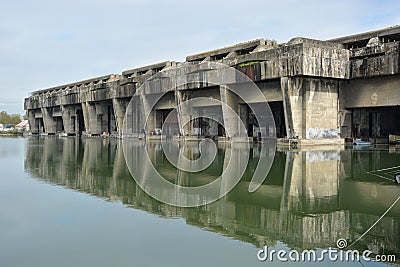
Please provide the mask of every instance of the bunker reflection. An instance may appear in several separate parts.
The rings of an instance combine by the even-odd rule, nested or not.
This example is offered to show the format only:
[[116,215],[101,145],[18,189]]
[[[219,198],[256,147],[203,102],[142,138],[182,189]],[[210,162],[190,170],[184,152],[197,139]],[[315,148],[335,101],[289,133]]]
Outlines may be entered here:
[[[253,193],[248,192],[249,184],[260,154],[257,144],[251,146],[249,156],[249,163],[241,180],[227,196],[209,205],[193,208],[178,208],[158,202],[144,192],[134,181],[126,165],[121,141],[113,139],[45,138],[29,138],[26,149],[25,170],[35,178],[112,201],[119,201],[128,207],[144,210],[163,217],[181,217],[189,224],[261,247],[265,245],[272,246],[280,241],[295,249],[309,249],[329,247],[336,247],[336,242],[340,237],[350,241],[355,240],[367,230],[386,210],[400,194],[400,187],[395,185],[389,180],[371,174],[368,172],[400,165],[400,155],[397,150],[387,148],[363,150],[325,148],[321,147],[310,150],[277,151],[270,172],[261,187]],[[188,186],[197,186],[206,184],[216,179],[222,172],[226,163],[225,155],[230,148],[230,144],[222,143],[217,144],[217,156],[211,166],[202,172],[188,174],[178,170],[169,163],[164,154],[159,142],[135,143],[137,154],[145,148],[149,153],[151,161],[158,171],[171,182]],[[400,206],[396,205],[366,236],[353,246],[360,251],[368,249],[376,253],[396,254],[400,258]],[[138,160],[136,168],[145,177],[147,166],[142,166]],[[188,156],[197,157],[198,151],[192,147],[186,150]]]

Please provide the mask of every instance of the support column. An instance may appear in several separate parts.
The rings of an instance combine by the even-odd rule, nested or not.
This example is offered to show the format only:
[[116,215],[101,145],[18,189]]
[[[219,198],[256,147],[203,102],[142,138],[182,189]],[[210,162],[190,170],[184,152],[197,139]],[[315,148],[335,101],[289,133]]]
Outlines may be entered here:
[[56,121],[53,117],[51,108],[41,108],[43,117],[43,121],[45,130],[45,133],[50,134],[55,134],[56,132]]
[[68,134],[75,134],[76,130],[75,123],[75,115],[72,110],[71,107],[63,105],[64,106],[61,106],[62,117],[64,128],[65,133]]
[[305,112],[302,114],[307,116],[303,118],[305,129],[306,139],[319,138],[339,138],[338,111],[339,113],[338,96],[338,81],[323,79],[314,79],[308,78],[303,82],[304,92],[303,104]]
[[[242,123],[240,119],[239,104],[239,97],[228,89],[220,85],[220,93],[221,101],[225,104],[222,106],[222,110],[226,135],[227,137],[232,138],[236,137],[243,138],[247,138],[248,134],[247,135],[247,130],[240,127]],[[229,108],[233,110],[232,112]]]
[[298,137],[300,139],[326,139],[339,138],[339,133],[338,114],[339,110],[338,99],[338,81],[325,79],[281,77],[281,89],[282,91],[286,125],[288,138]]
[[120,129],[123,135],[134,137],[139,137],[137,138],[143,137],[145,125],[144,119],[145,115],[142,97],[142,95],[133,95],[131,102],[129,102],[127,106],[126,117],[124,120],[123,125]]
[[301,139],[303,137],[302,130],[303,126],[302,121],[302,111],[303,113],[302,104],[302,81],[301,79],[286,77],[281,77],[281,88],[283,99],[283,104],[285,117],[286,131],[287,137],[290,138],[297,136]]
[[113,99],[112,101],[113,105],[114,113],[116,119],[117,129],[118,135],[121,136],[122,134],[123,125],[127,107],[129,104],[130,100],[128,99]]
[[83,108],[83,111],[85,123],[85,127],[88,135],[96,135],[101,134],[101,125],[99,125],[96,110],[96,104],[88,102],[85,103],[85,108]]
[[369,136],[369,125],[370,117],[369,119],[370,113],[365,108],[361,108],[359,109],[354,109],[352,114],[353,130],[353,137],[360,138],[368,138]]
[[155,111],[153,106],[153,109],[151,105],[152,101],[148,98],[155,97],[151,95],[141,95],[142,100],[144,109],[145,110],[145,114],[148,114],[148,118],[144,118],[145,122],[145,127],[146,135],[149,135],[152,130],[153,132],[156,127],[156,116]]
[[35,113],[34,110],[28,110],[27,112],[29,124],[29,126],[31,134],[38,134],[39,132],[39,124],[35,117]]
[[209,128],[207,134],[211,136],[218,136],[218,121],[223,121],[222,114],[222,110],[220,106],[218,106],[214,107],[205,109],[205,113],[211,118],[209,119],[205,119],[207,120],[209,124]]
[[339,82],[338,95],[338,103],[339,107],[338,120],[338,124],[340,127],[340,134],[342,138],[348,137],[352,137],[353,133],[352,132],[352,110],[350,110],[346,109],[346,92],[344,92],[342,88],[343,86],[343,82]]
[[90,134],[91,130],[89,119],[88,110],[88,104],[87,102],[83,102],[81,103],[82,109],[82,110],[84,121],[85,129],[86,133],[85,133],[86,135]]
[[[96,103],[86,102],[86,111],[83,107],[83,112],[85,124],[85,129],[88,124],[90,131],[86,132],[90,135],[100,135],[105,132],[109,132],[109,128],[111,121],[112,114],[109,114],[109,106],[111,110],[112,109],[108,102],[97,102]],[[87,111],[87,119],[86,121],[85,114]],[[88,121],[88,123],[85,122]]]
[[178,119],[180,131],[181,136],[187,136],[192,134],[192,122],[191,122],[184,124],[184,122],[187,122],[191,120],[190,115],[193,111],[192,110],[188,110],[189,105],[184,105],[180,106],[179,105],[191,98],[190,97],[189,92],[181,91],[177,90],[176,89],[175,94],[176,103],[179,107],[178,110]]

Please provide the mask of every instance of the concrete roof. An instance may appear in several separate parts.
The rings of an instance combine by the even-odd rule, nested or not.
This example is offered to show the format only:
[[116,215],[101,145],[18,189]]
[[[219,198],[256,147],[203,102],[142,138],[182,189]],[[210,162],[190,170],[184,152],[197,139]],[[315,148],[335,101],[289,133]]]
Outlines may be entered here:
[[367,41],[372,38],[375,37],[383,37],[390,38],[390,36],[392,36],[394,40],[395,37],[399,37],[400,33],[400,26],[396,25],[391,27],[386,28],[362,33],[346,36],[328,40],[327,41],[339,43],[346,44],[356,43],[362,41]]

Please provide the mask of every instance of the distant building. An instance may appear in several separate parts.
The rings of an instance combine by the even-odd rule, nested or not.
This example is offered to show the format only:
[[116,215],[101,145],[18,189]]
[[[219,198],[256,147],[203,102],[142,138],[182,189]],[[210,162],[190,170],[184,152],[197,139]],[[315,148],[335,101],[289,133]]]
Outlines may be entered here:
[[21,122],[16,125],[15,126],[16,129],[23,131],[28,131],[29,129],[29,124],[28,120],[22,120]]

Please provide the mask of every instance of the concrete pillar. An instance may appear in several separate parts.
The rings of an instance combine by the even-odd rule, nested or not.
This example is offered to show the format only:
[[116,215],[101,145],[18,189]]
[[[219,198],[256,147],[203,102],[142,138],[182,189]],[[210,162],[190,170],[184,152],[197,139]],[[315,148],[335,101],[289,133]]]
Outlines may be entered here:
[[156,126],[156,113],[154,109],[154,107],[152,107],[152,103],[153,103],[151,98],[154,97],[151,95],[141,95],[141,99],[143,104],[144,110],[144,114],[142,115],[148,114],[148,117],[144,117],[143,119],[145,120],[145,130],[147,135],[151,134],[149,133],[155,130]]
[[369,112],[365,109],[363,108],[359,108],[361,109],[354,109],[352,114],[353,130],[353,137],[359,138],[360,137],[366,138],[369,137],[369,126],[370,116]]
[[223,121],[223,117],[222,110],[220,106],[215,106],[217,107],[213,107],[205,109],[204,112],[208,117],[209,115],[210,119],[206,119],[209,125],[208,133],[207,131],[206,134],[212,136],[217,136],[218,134],[218,122],[216,121]]
[[339,110],[338,99],[338,90],[339,88],[338,81],[331,80],[307,79],[303,85],[305,87],[304,107],[305,113],[303,113],[306,131],[305,132],[307,139],[314,138],[339,138],[339,133],[338,114]]
[[56,121],[52,115],[52,108],[41,108],[43,117],[43,121],[45,130],[45,133],[50,134],[55,134],[56,132]]
[[35,117],[35,113],[34,110],[30,109],[28,110],[27,111],[28,118],[30,131],[32,134],[36,134],[39,133],[39,124]]
[[[110,102],[102,101],[104,102],[96,102],[94,103],[90,102],[86,102],[85,105],[82,105],[82,111],[86,130],[88,135],[99,135],[105,132],[109,132],[111,134],[115,127],[113,117],[112,107]],[[76,120],[77,126],[78,127],[79,120]],[[111,127],[111,129],[108,128]]]
[[281,77],[281,86],[285,115],[285,119],[287,131],[287,135],[290,139],[297,136],[300,139],[339,138],[339,133],[338,114],[339,110],[338,99],[338,81],[306,78]]
[[75,134],[77,129],[75,123],[76,119],[75,112],[74,114],[75,109],[74,109],[70,106],[62,105],[64,106],[61,106],[62,117],[64,128],[64,132],[68,134]]
[[380,132],[381,126],[380,128],[381,120],[381,113],[376,112],[370,115],[373,115],[372,126],[371,133],[372,131],[372,137],[379,137],[381,135]]
[[346,109],[346,93],[343,89],[343,82],[339,82],[339,86],[338,103],[339,107],[338,118],[338,124],[340,127],[340,136],[343,138],[348,137],[352,137],[352,110],[350,110]]
[[98,120],[98,115],[96,111],[96,103],[87,102],[86,103],[82,103],[82,107],[84,118],[86,131],[88,135],[98,135],[102,133],[101,124],[101,120]]
[[[241,105],[238,106],[240,107],[238,107],[240,119],[242,120],[246,127],[246,130],[248,130],[249,120],[249,109],[247,105],[245,104]],[[252,133],[247,133],[250,135],[252,135]]]
[[93,134],[101,134],[104,132],[108,132],[108,119],[107,121],[108,113],[108,106],[101,102],[99,103],[95,103],[95,118],[93,121],[93,123],[95,123],[97,131]]
[[[240,127],[241,124],[239,108],[239,97],[228,89],[220,85],[220,93],[221,101],[225,104],[222,106],[222,110],[225,127],[226,136],[231,138],[234,137],[247,137],[247,130]],[[230,108],[233,112],[228,109]]]
[[286,129],[288,138],[292,138],[296,136],[303,137],[303,133],[302,128],[303,128],[302,119],[302,114],[303,110],[302,103],[303,98],[302,89],[302,80],[297,78],[283,77],[281,79],[281,88],[283,99],[283,103],[285,118]]
[[130,100],[131,99],[113,99],[112,101],[113,105],[114,113],[116,121],[117,127],[117,131],[119,136],[123,135],[122,134],[123,125],[127,107],[128,107]]
[[144,112],[144,108],[142,99],[142,95],[134,95],[132,98],[131,102],[127,106],[126,117],[124,122],[123,123],[123,128],[121,128],[122,134],[125,135],[135,137],[139,137],[143,135],[145,126],[144,117],[145,117]]
[[[190,121],[191,117],[190,117],[193,111],[192,109],[189,109],[189,105],[183,105],[178,107],[178,119],[180,131],[180,134],[183,136],[191,135],[192,133],[192,129],[193,127],[192,122],[184,124],[184,122],[186,122]],[[190,92],[188,91],[182,91],[176,90],[175,93],[175,97],[177,106],[190,99],[191,97]]]
[[92,131],[90,131],[91,127],[89,126],[91,126],[89,120],[88,109],[87,107],[88,103],[86,102],[82,102],[81,104],[84,121],[85,129],[86,132],[83,134],[88,134]]

